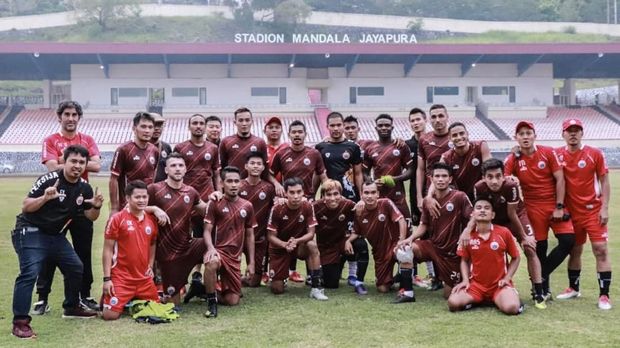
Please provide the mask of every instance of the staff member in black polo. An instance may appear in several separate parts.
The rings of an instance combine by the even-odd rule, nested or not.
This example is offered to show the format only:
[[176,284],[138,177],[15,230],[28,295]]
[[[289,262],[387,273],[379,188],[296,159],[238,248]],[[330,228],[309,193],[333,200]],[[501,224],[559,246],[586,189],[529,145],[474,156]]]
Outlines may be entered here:
[[21,214],[17,216],[15,228],[12,233],[12,241],[19,260],[20,272],[15,282],[13,301],[13,335],[20,338],[32,338],[36,336],[30,325],[31,318],[28,313],[30,307],[33,288],[39,272],[46,259],[53,260],[61,270],[64,276],[65,288],[64,312],[63,318],[88,318],[96,316],[96,312],[79,306],[79,291],[84,266],[66,237],[66,228],[80,213],[93,222],[98,218],[103,202],[103,197],[96,188],[94,194],[91,186],[81,178],[89,159],[89,151],[80,145],[73,145],[66,148],[63,154],[65,164],[63,168],[39,177],[23,202]]

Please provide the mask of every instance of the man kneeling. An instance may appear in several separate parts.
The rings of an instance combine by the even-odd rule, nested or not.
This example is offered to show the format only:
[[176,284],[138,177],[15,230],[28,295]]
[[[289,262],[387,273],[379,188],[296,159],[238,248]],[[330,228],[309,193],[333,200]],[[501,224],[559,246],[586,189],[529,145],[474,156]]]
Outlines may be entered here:
[[133,299],[149,300],[159,302],[157,290],[153,280],[153,268],[157,235],[157,222],[153,216],[145,212],[148,202],[147,185],[139,179],[128,184],[125,190],[127,202],[127,207],[114,214],[109,221],[105,233],[105,239],[103,251],[103,320],[115,320],[119,318],[126,304]]
[[[501,312],[511,315],[522,313],[522,308],[518,294],[512,283],[512,278],[518,267],[520,259],[517,245],[508,229],[491,223],[494,214],[491,202],[485,199],[478,199],[475,203],[472,215],[476,225],[468,245],[464,247],[459,245],[457,252],[461,259],[461,272],[463,281],[454,287],[448,301],[449,311],[456,311],[469,308],[473,304],[488,302],[493,302]],[[510,255],[511,261],[506,265],[506,254]]]

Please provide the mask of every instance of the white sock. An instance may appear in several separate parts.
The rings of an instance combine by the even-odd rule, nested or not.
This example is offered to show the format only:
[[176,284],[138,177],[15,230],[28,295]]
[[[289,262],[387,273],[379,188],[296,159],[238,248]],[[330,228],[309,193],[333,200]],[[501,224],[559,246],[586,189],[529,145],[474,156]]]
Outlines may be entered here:
[[362,281],[356,280],[355,282],[355,286],[363,285],[364,283]]
[[426,264],[427,271],[430,277],[435,277],[434,267],[432,261],[427,261]]
[[413,290],[409,290],[411,291],[405,291],[403,292],[404,296],[411,297],[415,296],[414,295],[414,294]]

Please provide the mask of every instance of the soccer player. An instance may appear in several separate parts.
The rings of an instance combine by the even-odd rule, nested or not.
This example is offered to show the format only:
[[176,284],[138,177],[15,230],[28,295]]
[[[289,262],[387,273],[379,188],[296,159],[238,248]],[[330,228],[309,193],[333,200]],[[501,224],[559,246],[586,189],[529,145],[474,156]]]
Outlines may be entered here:
[[256,287],[260,285],[261,279],[263,272],[268,273],[264,268],[268,264],[267,260],[268,258],[267,251],[268,247],[267,234],[267,225],[270,212],[274,202],[275,194],[275,188],[270,182],[261,178],[266,166],[266,161],[263,153],[252,152],[248,154],[245,166],[248,176],[241,181],[239,189],[239,196],[244,199],[248,200],[254,208],[255,218],[258,225],[254,230],[254,260],[255,270],[254,274],[251,278],[247,277],[243,281],[251,287]]
[[206,139],[210,142],[219,147],[221,141],[221,137],[222,123],[220,117],[213,115],[209,115],[211,116],[206,117]]
[[568,119],[563,122],[562,133],[566,146],[557,150],[560,160],[563,164],[564,175],[566,182],[566,205],[571,214],[575,233],[575,244],[570,254],[568,266],[569,287],[562,293],[557,296],[558,299],[566,299],[575,298],[580,296],[579,282],[581,270],[581,257],[586,239],[590,239],[595,260],[599,286],[599,296],[598,307],[603,310],[608,310],[613,307],[609,299],[609,290],[611,282],[611,260],[608,254],[608,228],[610,188],[607,165],[603,153],[598,148],[582,144],[583,132],[583,123],[578,119]]
[[[424,206],[422,210],[421,223],[414,233],[400,244],[403,245],[411,245],[415,261],[419,263],[425,261],[432,261],[439,280],[444,283],[444,296],[447,298],[451,290],[461,279],[459,267],[460,262],[456,252],[460,235],[470,219],[472,207],[467,195],[463,192],[450,187],[453,177],[452,168],[444,163],[434,163],[432,171],[432,183],[435,188],[433,195],[440,207],[439,218],[433,218],[428,207]],[[427,233],[429,239],[419,239]]]
[[533,229],[530,223],[521,195],[520,185],[514,180],[505,178],[503,162],[494,158],[483,161],[481,166],[483,179],[474,185],[474,199],[486,199],[492,203],[494,214],[493,223],[508,228],[522,246],[527,259],[528,273],[534,289],[534,299],[536,308],[545,309],[546,304],[543,291],[540,261],[536,253],[536,242]]
[[163,288],[177,306],[180,302],[180,290],[186,285],[188,277],[193,267],[197,264],[202,264],[206,249],[206,245],[202,237],[193,236],[189,233],[193,216],[204,217],[206,205],[201,199],[197,190],[184,182],[187,169],[183,156],[176,151],[167,156],[165,169],[167,176],[165,181],[148,185],[149,205],[146,212],[152,212],[157,218],[160,226],[157,241],[156,261],[162,277]]
[[[351,250],[346,251],[345,246],[353,224],[355,203],[342,196],[342,187],[338,181],[329,179],[321,185],[321,199],[313,203],[318,224],[316,228],[316,237],[320,256],[325,288],[338,288],[343,266],[343,260],[358,260],[356,273],[350,283],[355,286],[358,278],[364,279],[368,263],[368,249],[365,241],[362,237],[350,242]],[[364,284],[360,284],[355,287],[355,291],[360,295],[368,294]]]
[[245,158],[249,152],[256,152],[267,153],[267,147],[265,141],[251,133],[251,128],[253,121],[252,112],[246,108],[240,108],[234,111],[234,123],[237,130],[236,134],[225,137],[220,144],[220,161],[221,167],[232,166],[239,168],[241,173],[241,177],[246,177],[247,173],[244,167],[245,162]]
[[[78,131],[78,126],[83,114],[82,106],[74,101],[63,101],[58,106],[56,112],[60,126],[60,131],[45,138],[43,143],[42,162],[49,171],[55,171],[64,167],[63,151],[70,145],[80,145],[87,149],[89,153],[87,166],[82,175],[83,180],[88,181],[88,172],[99,172],[101,165],[100,152],[93,138],[88,135]],[[80,304],[96,311],[100,307],[91,296],[90,291],[93,280],[92,263],[92,252],[93,222],[81,214],[74,218],[68,227],[74,250],[82,262],[84,269],[80,291]],[[36,284],[39,301],[34,304],[31,314],[36,315],[42,315],[49,311],[48,298],[53,280],[55,270],[57,266],[53,260],[48,260],[43,265]]]
[[89,156],[88,150],[79,145],[71,145],[64,150],[63,157],[64,164],[62,168],[39,177],[22,203],[22,212],[17,216],[15,227],[11,234],[13,245],[18,256],[20,272],[15,281],[13,296],[13,336],[24,339],[37,337],[30,325],[31,318],[28,314],[34,285],[43,263],[48,259],[55,260],[65,279],[65,296],[63,317],[96,317],[96,312],[79,306],[79,289],[82,283],[83,266],[76,253],[66,238],[66,229],[74,218],[80,214],[93,221],[98,218],[103,202],[103,197],[97,191],[93,192],[91,186],[80,177],[86,169]]
[[364,153],[366,146],[373,140],[359,139],[359,133],[360,131],[358,119],[352,115],[350,115],[344,118],[344,133],[346,138],[354,142],[360,146],[361,153],[361,157],[364,158]]
[[136,180],[127,184],[125,191],[127,206],[112,216],[108,222],[105,233],[102,262],[103,266],[103,320],[115,320],[120,317],[126,304],[134,298],[159,302],[157,290],[153,280],[153,267],[158,229],[155,217],[145,212],[149,199],[146,183]]
[[[509,315],[515,315],[521,313],[523,309],[517,292],[512,282],[512,278],[517,270],[520,261],[519,250],[509,230],[502,226],[491,224],[494,215],[492,203],[481,197],[475,202],[473,217],[476,225],[468,245],[464,247],[459,246],[458,253],[461,258],[460,267],[463,280],[454,287],[448,301],[449,311],[457,311],[468,308],[473,304],[492,302],[502,312]],[[507,256],[510,256],[510,262],[507,263]]]
[[220,302],[225,305],[238,305],[241,294],[241,256],[244,250],[244,246],[248,248],[249,260],[247,270],[250,277],[254,276],[254,229],[257,225],[252,204],[238,195],[241,178],[239,169],[230,166],[222,168],[221,175],[224,194],[224,198],[218,201],[209,201],[205,217],[204,240],[208,249],[204,257],[205,265],[205,285],[207,294],[208,310],[204,316],[217,318],[217,299],[215,290],[217,279],[219,273],[222,285]]
[[[345,248],[350,254],[353,250],[352,243],[362,236],[366,238],[372,247],[373,258],[375,264],[376,290],[381,293],[388,293],[393,283],[393,272],[396,262],[397,246],[399,242],[405,239],[407,231],[407,224],[403,216],[391,200],[384,198],[379,198],[379,190],[375,182],[368,180],[362,186],[362,198],[364,206],[356,210],[354,221],[353,230],[346,243]],[[410,260],[400,263],[401,286],[403,290],[394,301],[394,303],[415,302],[412,281],[412,273],[413,259],[411,254]],[[356,283],[356,288],[363,286],[364,282],[363,274],[359,274]]]
[[289,126],[288,136],[291,142],[290,146],[282,148],[276,152],[270,165],[270,172],[273,177],[281,173],[283,181],[295,177],[302,179],[303,185],[303,190],[309,200],[314,200],[315,194],[313,184],[313,175],[318,176],[321,182],[327,179],[323,162],[321,155],[317,150],[305,145],[305,139],[307,134],[305,124],[298,120],[294,120]]
[[387,114],[380,114],[375,119],[376,128],[379,140],[370,142],[365,148],[364,163],[364,169],[369,176],[371,171],[379,189],[381,197],[391,199],[410,225],[410,220],[411,214],[406,199],[406,193],[404,187],[404,181],[408,180],[413,174],[411,166],[412,162],[410,154],[409,147],[403,142],[399,143],[395,143],[392,138],[393,127],[393,118]]
[[450,137],[453,147],[441,155],[440,161],[445,163],[452,167],[453,171],[453,183],[457,189],[466,193],[469,198],[473,200],[473,196],[474,186],[482,177],[480,166],[483,162],[491,158],[491,154],[488,145],[486,141],[470,141],[468,132],[464,124],[460,122],[454,122],[448,128]]
[[[565,190],[565,182],[562,167],[553,149],[547,146],[535,145],[536,135],[532,122],[520,121],[515,128],[515,138],[518,142],[519,148],[517,152],[509,154],[505,161],[504,174],[516,176],[521,185],[528,217],[531,223],[537,243],[537,253],[542,267],[543,289],[546,299],[551,297],[549,282],[549,276],[563,261],[569,254],[574,244],[575,238],[572,224],[564,206]],[[548,231],[551,226],[558,240],[558,244],[547,256],[548,242]]]
[[133,127],[134,139],[118,147],[115,152],[111,167],[111,175],[109,180],[110,208],[110,216],[119,211],[126,205],[124,190],[127,182],[138,180],[144,181],[147,185],[153,182],[157,165],[159,158],[159,151],[157,147],[149,142],[152,136],[154,125],[154,119],[151,114],[144,112],[138,112],[133,119]]
[[282,142],[282,132],[283,132],[281,119],[277,116],[273,116],[268,119],[265,123],[263,131],[265,135],[266,139],[267,147],[267,160],[270,164],[275,154],[280,148],[288,146],[288,144]]
[[162,132],[165,124],[165,120],[163,116],[158,113],[150,112],[149,114],[153,117],[154,121],[154,126],[152,135],[149,141],[151,143],[157,147],[159,152],[159,159],[157,163],[157,167],[154,182],[159,182],[165,180],[167,176],[165,172],[166,158],[172,151],[171,145],[165,142],[161,139]]
[[284,180],[284,188],[286,195],[286,203],[274,206],[270,214],[267,230],[267,238],[269,243],[271,290],[275,294],[282,294],[284,290],[284,282],[289,276],[288,268],[291,255],[306,261],[311,278],[311,288],[310,297],[319,300],[329,300],[320,286],[321,282],[320,265],[320,257],[317,245],[314,240],[315,230],[317,223],[312,205],[310,202],[304,200],[303,181],[299,178],[294,177]]

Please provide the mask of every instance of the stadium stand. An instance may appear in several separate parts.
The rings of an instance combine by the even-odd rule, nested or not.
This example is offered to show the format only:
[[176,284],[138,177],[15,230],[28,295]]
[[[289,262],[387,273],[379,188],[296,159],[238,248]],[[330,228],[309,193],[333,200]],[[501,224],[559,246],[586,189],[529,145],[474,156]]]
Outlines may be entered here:
[[[11,107],[11,108],[0,124],[0,137],[6,133],[6,132],[10,127],[16,118],[24,108],[24,107],[19,105],[15,105]],[[2,110],[0,113],[4,112],[6,105],[4,105]]]

